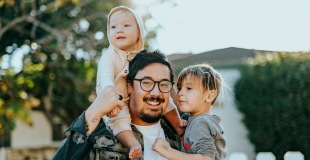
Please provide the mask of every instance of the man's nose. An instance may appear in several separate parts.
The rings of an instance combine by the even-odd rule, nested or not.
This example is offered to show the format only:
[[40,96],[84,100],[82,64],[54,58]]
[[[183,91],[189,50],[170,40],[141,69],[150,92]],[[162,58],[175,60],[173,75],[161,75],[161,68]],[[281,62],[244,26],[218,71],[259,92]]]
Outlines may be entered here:
[[161,92],[159,89],[157,84],[156,83],[153,89],[150,93],[151,95],[158,96],[162,93]]

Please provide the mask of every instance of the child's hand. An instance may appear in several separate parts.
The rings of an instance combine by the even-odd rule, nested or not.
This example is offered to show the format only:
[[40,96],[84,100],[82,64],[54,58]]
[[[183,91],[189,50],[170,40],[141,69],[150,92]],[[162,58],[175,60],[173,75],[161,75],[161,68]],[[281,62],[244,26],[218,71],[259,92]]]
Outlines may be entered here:
[[[123,106],[117,106],[111,110],[107,115],[107,116],[111,118],[112,117],[116,117],[123,108]],[[129,97],[125,99],[122,99],[123,103],[124,102],[129,100]]]
[[119,113],[121,110],[122,109],[118,106],[117,106],[111,110],[107,115],[107,116],[111,118],[112,117],[116,117]]
[[156,138],[156,139],[153,145],[152,146],[152,150],[155,151],[162,156],[166,158],[169,157],[169,153],[171,153],[172,149],[170,146],[170,145],[164,138],[160,137]]
[[179,122],[179,127],[182,128],[187,126],[188,124],[189,123],[185,120],[181,119],[182,120],[179,120],[178,124]]
[[177,132],[179,136],[183,136],[185,132],[186,128],[186,127],[188,124],[189,123],[185,120],[182,120],[182,119],[178,121],[179,128],[178,128]]

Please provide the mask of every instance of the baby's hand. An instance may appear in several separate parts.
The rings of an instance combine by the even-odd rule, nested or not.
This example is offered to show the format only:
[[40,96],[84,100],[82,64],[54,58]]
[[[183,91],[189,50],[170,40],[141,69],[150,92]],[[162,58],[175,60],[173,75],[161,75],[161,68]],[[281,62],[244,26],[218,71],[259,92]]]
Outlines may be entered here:
[[182,120],[179,120],[178,124],[179,122],[179,127],[182,128],[187,126],[188,124],[189,123],[185,120],[181,119]]
[[111,118],[112,117],[116,117],[119,113],[121,110],[122,109],[118,106],[115,107],[106,115]]
[[163,138],[162,137],[158,137],[155,141],[153,145],[152,146],[152,150],[155,151],[162,156],[166,158],[170,155],[168,154],[171,153],[172,149],[170,146],[170,144]]

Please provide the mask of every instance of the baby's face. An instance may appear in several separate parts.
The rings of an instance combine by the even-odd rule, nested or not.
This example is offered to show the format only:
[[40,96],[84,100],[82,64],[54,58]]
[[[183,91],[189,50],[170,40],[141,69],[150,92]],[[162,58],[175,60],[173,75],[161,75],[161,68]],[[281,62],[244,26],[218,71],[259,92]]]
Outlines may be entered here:
[[114,13],[113,13],[110,18],[110,30],[109,35],[110,41],[112,45],[125,51],[126,53],[134,50],[134,49],[139,37],[139,30],[138,25],[133,14],[129,11],[118,11]]

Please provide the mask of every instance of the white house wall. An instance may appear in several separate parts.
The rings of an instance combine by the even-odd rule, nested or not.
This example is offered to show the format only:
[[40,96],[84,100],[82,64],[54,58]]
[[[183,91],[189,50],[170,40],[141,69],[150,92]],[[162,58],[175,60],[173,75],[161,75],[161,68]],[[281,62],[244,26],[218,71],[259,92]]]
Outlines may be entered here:
[[253,146],[247,138],[248,131],[242,122],[243,115],[238,111],[236,107],[235,100],[233,92],[234,85],[239,78],[240,78],[240,74],[239,70],[235,69],[227,69],[223,70],[218,70],[226,82],[226,84],[233,90],[226,89],[222,94],[219,100],[221,103],[221,107],[214,106],[212,109],[212,113],[221,117],[223,122],[221,122],[225,132],[224,135],[226,137],[227,141],[228,156],[235,152],[242,152],[246,154],[250,160],[254,159],[255,155]]
[[15,149],[16,148],[37,148],[44,147],[48,146],[52,144],[52,128],[47,119],[43,113],[39,111],[32,111],[30,114],[31,117],[34,125],[30,126],[24,123],[19,120],[16,121],[16,128],[12,131],[11,138],[11,147]]

